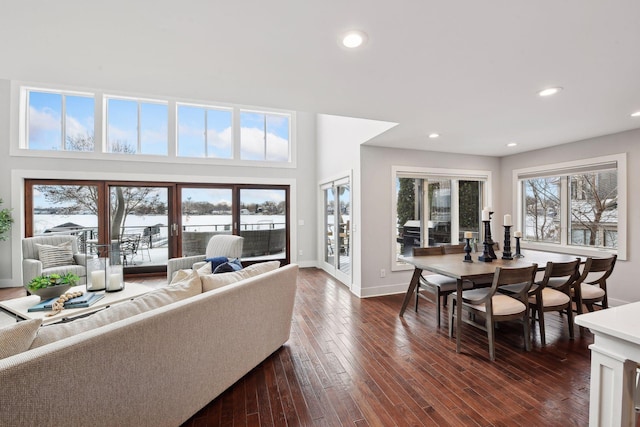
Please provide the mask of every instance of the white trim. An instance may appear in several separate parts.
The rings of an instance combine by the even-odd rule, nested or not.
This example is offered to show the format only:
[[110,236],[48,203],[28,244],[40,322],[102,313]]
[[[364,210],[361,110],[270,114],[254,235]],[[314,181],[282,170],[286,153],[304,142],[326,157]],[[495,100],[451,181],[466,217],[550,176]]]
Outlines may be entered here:
[[397,231],[395,225],[397,221],[397,203],[396,180],[398,176],[402,177],[423,179],[426,177],[446,178],[457,181],[467,179],[482,181],[484,183],[483,188],[482,201],[483,205],[480,209],[484,206],[492,206],[492,171],[488,170],[454,169],[391,165],[391,215],[392,223],[390,228],[391,230],[391,263],[391,272],[410,270],[414,268],[404,263],[398,262],[396,258],[396,245]]
[[[593,165],[597,166],[615,162],[617,166],[618,216],[618,245],[617,249],[601,248],[593,248],[567,244],[567,228],[566,220],[561,219],[561,244],[520,241],[522,248],[535,249],[586,256],[601,257],[610,254],[618,254],[618,260],[627,260],[627,225],[628,221],[627,202],[628,198],[627,187],[627,152],[610,155],[552,164],[516,169],[512,170],[513,190],[513,211],[518,213],[515,224],[522,224],[523,219],[522,200],[521,176],[534,174],[538,171],[542,177],[548,173],[558,171],[566,171],[571,174],[571,169],[582,169],[586,166]],[[560,197],[567,201],[567,195],[563,192]],[[561,203],[562,210],[567,209]]]
[[[12,190],[11,205],[14,209],[13,216],[15,220],[11,230],[11,249],[13,254],[22,254],[21,241],[25,237],[24,232],[25,205],[24,201],[25,179],[66,179],[130,181],[167,182],[166,175],[145,173],[137,174],[115,172],[67,171],[52,171],[15,169],[11,171],[11,186]],[[197,182],[202,183],[287,185],[289,186],[290,251],[289,258],[291,263],[297,263],[297,180],[289,178],[262,178],[240,177],[227,177],[192,175],[178,175],[170,177],[172,182],[183,183]],[[12,283],[22,283],[22,269],[21,264],[22,256],[12,256]]]

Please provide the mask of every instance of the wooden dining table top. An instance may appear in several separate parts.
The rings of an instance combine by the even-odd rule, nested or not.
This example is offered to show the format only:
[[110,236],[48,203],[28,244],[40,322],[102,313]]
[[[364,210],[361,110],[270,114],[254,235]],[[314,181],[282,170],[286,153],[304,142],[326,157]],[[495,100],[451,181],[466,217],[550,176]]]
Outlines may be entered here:
[[412,265],[416,268],[458,279],[473,279],[480,276],[485,276],[494,274],[497,267],[512,268],[527,267],[534,263],[538,265],[538,270],[543,270],[546,266],[547,262],[569,262],[579,258],[584,262],[585,258],[574,255],[556,253],[552,252],[528,250],[524,250],[521,252],[524,257],[507,260],[501,258],[502,252],[495,252],[498,258],[490,262],[479,261],[477,257],[480,253],[472,254],[473,258],[473,262],[463,262],[464,254],[431,255],[427,256],[400,256],[399,260]]

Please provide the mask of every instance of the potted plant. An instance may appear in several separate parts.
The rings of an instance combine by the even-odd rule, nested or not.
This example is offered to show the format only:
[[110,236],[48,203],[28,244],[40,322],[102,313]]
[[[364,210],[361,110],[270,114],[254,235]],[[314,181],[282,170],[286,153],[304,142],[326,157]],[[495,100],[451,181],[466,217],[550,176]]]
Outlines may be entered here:
[[62,275],[58,274],[50,274],[38,276],[32,279],[27,286],[30,293],[40,296],[43,299],[47,299],[59,296],[68,290],[71,286],[76,286],[79,280],[78,276],[70,272]]
[[[5,234],[9,231],[13,222],[13,219],[11,215],[11,210],[7,208],[3,209],[0,209],[0,240],[6,240]],[[0,205],[3,203],[2,199],[0,199]]]

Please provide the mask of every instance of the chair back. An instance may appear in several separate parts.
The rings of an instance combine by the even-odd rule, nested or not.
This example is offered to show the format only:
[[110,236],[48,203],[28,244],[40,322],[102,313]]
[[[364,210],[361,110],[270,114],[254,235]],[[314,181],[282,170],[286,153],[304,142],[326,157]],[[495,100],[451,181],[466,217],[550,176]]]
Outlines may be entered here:
[[579,268],[581,259],[577,257],[574,261],[566,262],[548,262],[545,269],[544,276],[541,282],[539,284],[541,290],[545,287],[553,280],[553,288],[570,296],[570,291],[574,283],[580,276]]
[[414,247],[413,250],[413,256],[423,256],[440,255],[444,254],[444,251],[442,246],[433,246],[431,247]]
[[535,275],[537,270],[537,264],[532,264],[530,267],[510,268],[497,267],[494,276],[491,288],[490,295],[494,295],[499,287],[507,285],[524,285],[517,293],[513,293],[512,296],[522,301],[526,306],[528,303],[528,293],[535,279]]
[[206,257],[209,258],[220,256],[225,256],[231,259],[234,258],[241,258],[242,254],[244,238],[240,236],[227,234],[219,234],[211,237],[207,245],[206,252]]
[[[613,271],[617,257],[615,254],[607,258],[595,258],[589,257],[585,263],[582,273],[575,283],[577,286],[583,282],[594,285],[597,284],[602,288],[606,290],[606,281]],[[598,278],[593,278],[594,273],[602,273]]]
[[24,238],[22,241],[22,247],[23,259],[39,259],[37,244],[57,246],[63,243],[71,241],[72,245],[72,253],[74,254],[78,253],[78,247],[77,236],[66,234],[54,234],[50,235],[44,235]]
[[465,253],[464,248],[465,248],[465,244],[457,244],[455,245],[444,245],[442,246],[444,254],[458,254]]

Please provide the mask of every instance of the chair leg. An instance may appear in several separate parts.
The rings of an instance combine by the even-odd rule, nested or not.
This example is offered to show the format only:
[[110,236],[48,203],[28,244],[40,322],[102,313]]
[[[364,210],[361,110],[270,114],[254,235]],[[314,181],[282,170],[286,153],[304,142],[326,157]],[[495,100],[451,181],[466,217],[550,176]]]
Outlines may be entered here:
[[415,304],[415,312],[418,312],[418,306],[419,296],[420,288],[420,284],[418,283],[416,287]]
[[574,338],[574,322],[573,311],[571,306],[571,302],[570,302],[568,307],[567,308],[567,317],[569,329],[569,335],[571,340],[575,339]]
[[441,295],[439,290],[440,289],[436,290],[436,307],[437,323],[438,329],[441,325]]
[[451,338],[453,337],[454,319],[455,312],[456,306],[456,302],[453,298],[452,294],[448,296],[449,302],[449,333],[449,337]]
[[538,312],[538,317],[540,336],[541,344],[542,346],[546,346],[546,337],[545,326],[544,311],[543,309]]
[[528,310],[525,310],[525,312],[523,322],[524,334],[525,346],[525,350],[527,351],[531,351],[531,335],[530,330],[531,330],[529,322],[529,317]]
[[485,325],[487,331],[487,335],[489,348],[489,357],[491,361],[495,361],[495,334],[493,321],[491,316],[487,314]]

